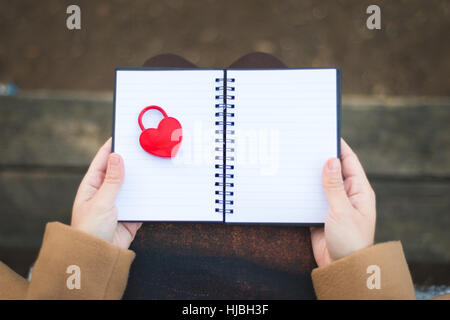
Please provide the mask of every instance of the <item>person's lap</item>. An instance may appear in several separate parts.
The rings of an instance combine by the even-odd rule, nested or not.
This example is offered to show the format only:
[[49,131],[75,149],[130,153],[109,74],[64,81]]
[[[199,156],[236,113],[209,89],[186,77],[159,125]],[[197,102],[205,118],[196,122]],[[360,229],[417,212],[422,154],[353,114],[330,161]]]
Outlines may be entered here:
[[[289,298],[315,298],[310,275],[315,263],[312,251],[309,231],[308,227],[261,225],[233,225],[209,223],[144,223],[131,247],[136,253],[136,259],[132,266],[128,284],[124,299],[140,298],[213,299],[239,298],[243,299],[258,298],[274,299]],[[286,68],[285,64],[274,56],[263,53],[251,53],[240,58],[231,64],[229,68]],[[180,56],[171,54],[162,54],[148,59],[142,66],[160,68],[197,68],[197,66]]]
[[[228,68],[286,68],[287,66],[280,60],[274,56],[266,53],[254,52],[255,53],[250,53],[241,57],[232,63]],[[143,65],[143,67],[174,68],[199,68],[194,64],[181,56],[174,54],[160,54],[148,59]]]

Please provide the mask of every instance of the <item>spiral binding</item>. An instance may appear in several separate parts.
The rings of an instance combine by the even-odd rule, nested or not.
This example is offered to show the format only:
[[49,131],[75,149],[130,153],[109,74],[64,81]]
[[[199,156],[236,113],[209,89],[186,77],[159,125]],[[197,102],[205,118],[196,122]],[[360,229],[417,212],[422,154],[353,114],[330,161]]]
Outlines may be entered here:
[[215,212],[222,213],[225,221],[225,214],[233,214],[234,210],[234,202],[233,198],[234,194],[234,184],[233,180],[234,176],[234,145],[235,141],[234,137],[235,131],[233,130],[235,113],[235,105],[229,102],[235,100],[235,86],[234,88],[235,78],[226,78],[226,71],[224,71],[224,78],[216,78],[214,82],[218,83],[215,88],[215,92],[219,92],[215,96],[216,101],[215,108],[216,110],[215,115],[216,119],[215,124],[216,128],[215,133],[215,140],[216,144],[215,151],[215,159],[217,162],[215,165],[215,193],[216,197],[215,202],[216,205]]

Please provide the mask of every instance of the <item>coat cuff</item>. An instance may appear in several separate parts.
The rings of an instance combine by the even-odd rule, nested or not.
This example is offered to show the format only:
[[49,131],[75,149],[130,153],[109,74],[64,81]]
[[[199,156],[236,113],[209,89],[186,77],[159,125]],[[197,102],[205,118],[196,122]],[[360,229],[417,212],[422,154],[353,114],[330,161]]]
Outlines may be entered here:
[[[392,241],[372,246],[354,253],[348,256],[333,262],[326,266],[314,269],[312,273],[312,278],[317,298],[320,299],[415,299],[414,288],[406,260],[403,252],[401,243],[398,241]],[[377,276],[380,281],[377,284]]]
[[26,295],[28,284],[27,280],[22,277],[16,273],[7,266],[0,261],[0,300],[13,300],[24,299]]
[[[135,256],[134,252],[120,248],[106,241],[58,222],[47,223],[42,246],[37,260],[33,269],[31,283],[28,290],[27,298],[32,299],[121,299],[126,286],[130,266]],[[79,269],[80,288],[73,287],[76,282],[76,274]]]

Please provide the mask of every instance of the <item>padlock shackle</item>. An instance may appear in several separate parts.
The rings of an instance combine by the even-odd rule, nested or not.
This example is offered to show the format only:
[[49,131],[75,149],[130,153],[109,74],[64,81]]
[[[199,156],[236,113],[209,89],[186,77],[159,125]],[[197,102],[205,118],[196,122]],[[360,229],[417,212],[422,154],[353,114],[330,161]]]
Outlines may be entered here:
[[140,113],[138,118],[138,122],[141,129],[143,131],[146,129],[143,124],[142,122],[142,118],[146,111],[153,109],[160,111],[163,115],[165,119],[166,118],[168,117],[165,111],[160,107],[155,105],[151,105],[144,108]]

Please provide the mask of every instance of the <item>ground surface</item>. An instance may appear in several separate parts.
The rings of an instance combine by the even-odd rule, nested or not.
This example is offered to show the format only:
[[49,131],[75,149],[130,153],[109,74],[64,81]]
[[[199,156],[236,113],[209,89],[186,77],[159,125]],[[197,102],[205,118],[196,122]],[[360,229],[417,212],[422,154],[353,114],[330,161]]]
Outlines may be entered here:
[[[343,93],[410,95],[449,95],[450,47],[449,35],[450,25],[450,2],[446,0],[370,1],[352,0],[300,1],[238,0],[218,1],[210,0],[120,1],[84,0],[76,1],[82,11],[82,30],[70,32],[66,27],[66,7],[74,1],[48,0],[42,1],[26,0],[12,1],[0,0],[0,82],[14,81],[22,88],[113,90],[113,69],[118,66],[139,66],[150,56],[165,52],[177,53],[204,67],[225,67],[241,55],[256,50],[275,54],[290,66],[303,67],[320,67],[335,66],[343,69]],[[366,29],[366,7],[373,2],[381,6],[382,28],[379,32]]]

